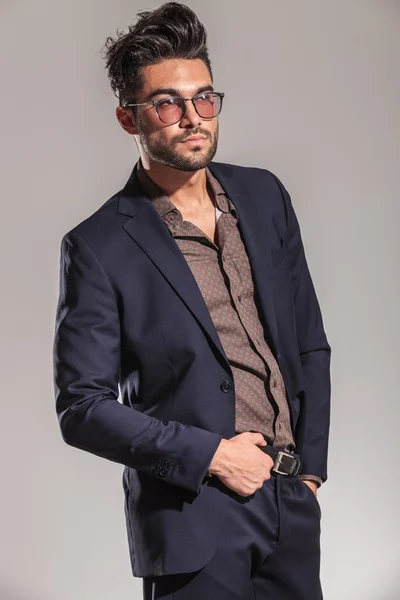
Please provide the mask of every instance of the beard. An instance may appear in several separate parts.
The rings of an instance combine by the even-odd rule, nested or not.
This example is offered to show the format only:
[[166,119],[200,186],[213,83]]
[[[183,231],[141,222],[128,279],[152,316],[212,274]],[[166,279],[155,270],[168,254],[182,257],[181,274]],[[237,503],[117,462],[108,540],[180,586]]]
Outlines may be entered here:
[[[183,171],[196,171],[205,168],[211,161],[216,154],[218,142],[219,125],[218,121],[214,135],[206,130],[199,129],[195,131],[190,131],[190,135],[176,137],[167,145],[162,141],[155,139],[154,140],[147,136],[140,120],[136,122],[140,141],[147,155],[155,162]],[[207,150],[200,146],[190,148],[190,156],[183,156],[176,151],[176,147],[179,147],[179,143],[195,135],[199,135],[206,136],[208,140],[211,140],[211,144]]]

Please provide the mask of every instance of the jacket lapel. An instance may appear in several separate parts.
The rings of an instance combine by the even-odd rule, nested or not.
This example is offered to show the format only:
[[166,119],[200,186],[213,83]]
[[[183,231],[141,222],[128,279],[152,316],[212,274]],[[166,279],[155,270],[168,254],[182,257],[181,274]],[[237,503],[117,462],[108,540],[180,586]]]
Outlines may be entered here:
[[[179,247],[169,232],[149,198],[144,195],[136,174],[136,165],[126,185],[119,195],[118,212],[133,217],[124,223],[123,228],[148,256],[174,289],[199,323],[225,363],[229,372],[231,372],[230,365],[200,290],[189,266]],[[245,188],[239,188],[232,180],[227,172],[223,173],[218,163],[210,163],[208,168],[219,181],[238,212],[239,225],[253,272],[254,283],[257,289],[262,311],[270,336],[271,349],[276,350],[276,323],[273,305],[268,286],[268,271],[270,267],[268,246],[261,233],[266,230],[260,226],[260,219],[248,207],[255,202],[249,203]]]

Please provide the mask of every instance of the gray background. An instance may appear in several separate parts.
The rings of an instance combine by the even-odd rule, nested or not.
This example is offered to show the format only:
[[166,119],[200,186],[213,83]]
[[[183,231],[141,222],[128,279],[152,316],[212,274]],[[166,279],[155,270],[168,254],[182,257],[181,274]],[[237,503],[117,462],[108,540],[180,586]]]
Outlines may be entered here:
[[[228,0],[188,2],[207,26],[216,88],[226,93],[216,160],[269,168],[281,178],[290,193],[299,218],[308,259],[332,350],[332,422],[328,481],[318,493],[322,509],[322,578],[326,600],[395,600],[400,596],[399,563],[399,488],[397,431],[399,350],[398,204],[400,7],[395,0],[286,1],[249,0],[234,5]],[[141,597],[141,579],[131,576],[123,511],[122,466],[67,446],[61,439],[54,408],[51,353],[58,286],[59,248],[62,235],[92,212],[123,186],[138,155],[132,138],[119,127],[114,114],[115,103],[99,52],[106,38],[132,22],[137,10],[156,7],[159,3],[116,0],[2,1],[0,5],[1,131],[1,204],[2,322],[1,515],[0,600],[103,600]],[[241,93],[250,101],[241,113]]]

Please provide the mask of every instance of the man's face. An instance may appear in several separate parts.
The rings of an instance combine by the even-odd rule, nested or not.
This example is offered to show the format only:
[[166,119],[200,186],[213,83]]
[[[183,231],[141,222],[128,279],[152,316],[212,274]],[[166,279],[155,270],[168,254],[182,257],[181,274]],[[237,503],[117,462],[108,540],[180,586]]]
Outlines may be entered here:
[[[208,118],[200,117],[195,110],[192,101],[187,101],[184,119],[174,124],[165,124],[158,118],[156,110],[152,105],[137,107],[136,130],[134,134],[140,150],[145,152],[152,161],[177,169],[185,171],[195,171],[206,167],[213,158],[217,150],[218,134],[218,117]],[[213,91],[210,74],[203,61],[199,59],[190,60],[186,59],[171,59],[144,68],[142,78],[143,85],[136,99],[136,103],[151,101],[174,95],[190,98],[201,91]],[[184,143],[185,140],[200,136],[206,139]]]

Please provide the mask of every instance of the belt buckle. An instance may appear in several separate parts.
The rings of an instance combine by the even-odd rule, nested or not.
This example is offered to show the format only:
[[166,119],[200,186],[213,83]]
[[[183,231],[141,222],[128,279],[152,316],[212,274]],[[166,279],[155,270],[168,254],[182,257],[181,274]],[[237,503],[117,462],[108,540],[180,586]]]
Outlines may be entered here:
[[[279,451],[277,455],[273,469],[274,472],[283,475],[290,475],[295,476],[299,473],[301,466],[301,462],[297,457],[293,456],[289,453],[283,451]],[[280,469],[282,462],[284,457],[288,457],[297,463],[296,467],[293,473],[289,473]]]

